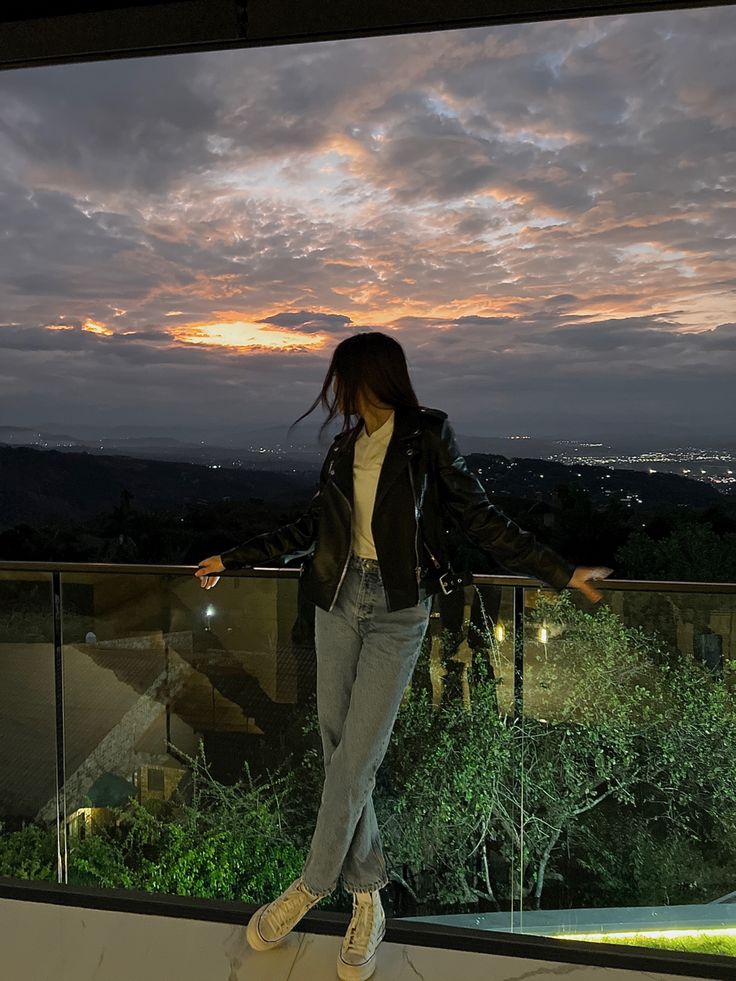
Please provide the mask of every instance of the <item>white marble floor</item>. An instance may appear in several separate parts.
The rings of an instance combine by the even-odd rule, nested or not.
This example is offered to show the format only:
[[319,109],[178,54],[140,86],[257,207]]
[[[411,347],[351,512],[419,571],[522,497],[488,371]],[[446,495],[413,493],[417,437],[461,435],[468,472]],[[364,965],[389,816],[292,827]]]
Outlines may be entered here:
[[[263,953],[249,949],[243,927],[178,917],[154,916],[5,899],[0,899],[0,978],[4,981],[337,981],[335,962],[341,940],[340,936],[294,932],[278,947]],[[676,981],[672,975],[578,965],[382,942],[374,981],[512,981],[554,981],[568,977],[581,981]]]

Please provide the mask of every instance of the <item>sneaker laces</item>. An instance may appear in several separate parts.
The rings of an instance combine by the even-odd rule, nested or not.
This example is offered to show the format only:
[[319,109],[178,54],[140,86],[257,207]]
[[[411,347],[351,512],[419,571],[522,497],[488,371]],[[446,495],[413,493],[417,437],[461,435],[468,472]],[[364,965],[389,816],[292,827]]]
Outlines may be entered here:
[[355,942],[357,936],[358,938],[358,947],[365,947],[371,932],[373,925],[373,900],[361,900],[356,896],[354,899],[354,907],[351,922],[346,941],[346,948],[355,947]]
[[287,926],[293,918],[296,908],[303,907],[305,896],[310,903],[316,902],[315,896],[300,882],[292,888],[291,892],[274,901],[274,905],[268,913],[270,919],[276,923],[279,933]]

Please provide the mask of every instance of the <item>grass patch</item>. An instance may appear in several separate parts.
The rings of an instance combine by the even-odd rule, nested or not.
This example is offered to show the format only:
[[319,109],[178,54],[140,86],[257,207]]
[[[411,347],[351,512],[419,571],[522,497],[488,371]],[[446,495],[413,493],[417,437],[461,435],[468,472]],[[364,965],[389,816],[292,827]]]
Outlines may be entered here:
[[615,944],[622,944],[687,952],[728,955],[736,957],[736,935],[714,932],[674,937],[659,937],[646,934],[638,934],[624,937],[615,935],[595,934],[575,934],[574,938],[569,935],[560,935],[558,939],[574,939]]

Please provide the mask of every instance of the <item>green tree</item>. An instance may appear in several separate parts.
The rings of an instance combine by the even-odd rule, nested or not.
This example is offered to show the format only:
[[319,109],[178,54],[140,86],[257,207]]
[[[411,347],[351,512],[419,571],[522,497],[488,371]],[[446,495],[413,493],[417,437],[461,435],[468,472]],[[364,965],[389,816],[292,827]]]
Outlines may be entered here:
[[706,818],[719,833],[731,834],[736,804],[736,700],[726,686],[699,662],[683,656],[640,627],[625,626],[609,607],[602,606],[592,615],[573,606],[567,593],[552,602],[542,596],[530,617],[530,632],[541,623],[558,634],[538,658],[528,657],[525,684],[526,716],[521,722],[519,754],[524,781],[524,859],[536,907],[541,899],[546,869],[562,834],[569,831],[582,816],[610,797],[621,805],[636,806],[664,818],[670,830],[696,836]]
[[[674,652],[655,635],[625,624],[605,605],[590,613],[573,605],[568,592],[549,600],[542,592],[529,615],[526,645],[525,712],[521,718],[501,717],[492,710],[494,682],[482,658],[472,666],[472,712],[466,713],[458,703],[433,709],[424,691],[404,699],[385,761],[387,792],[376,804],[393,878],[406,886],[418,901],[465,902],[482,897],[496,904],[512,897],[511,867],[521,871],[522,892],[536,908],[540,906],[546,880],[563,836],[570,836],[584,816],[610,798],[619,808],[646,808],[683,835],[697,835],[706,821],[716,834],[732,834],[732,816],[736,811],[736,704],[728,688],[701,665]],[[538,626],[546,625],[552,639],[543,645],[533,639]],[[493,854],[497,873],[495,887],[488,866]]]
[[244,776],[231,785],[222,784],[210,774],[201,740],[197,757],[187,758],[192,773],[192,800],[152,801],[142,805],[134,800],[119,812],[116,827],[106,828],[74,844],[69,856],[69,883],[128,888],[179,895],[232,899],[253,902],[282,891],[300,873],[302,861],[301,820],[293,797],[298,775],[293,771],[258,782],[252,780],[246,763]]
[[640,531],[632,532],[624,544],[616,551],[616,559],[625,568],[627,577],[635,579],[653,579],[673,581],[718,582],[736,582],[736,533],[728,532],[719,537],[710,522],[699,523],[696,519],[683,517],[664,538],[657,540]]

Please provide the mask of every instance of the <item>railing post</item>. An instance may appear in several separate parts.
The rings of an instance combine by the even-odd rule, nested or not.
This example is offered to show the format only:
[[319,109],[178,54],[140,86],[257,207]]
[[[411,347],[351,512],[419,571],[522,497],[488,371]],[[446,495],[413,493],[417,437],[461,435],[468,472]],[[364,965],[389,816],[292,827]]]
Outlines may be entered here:
[[524,604],[525,590],[523,586],[513,586],[514,640],[514,673],[513,692],[514,710],[516,718],[521,718],[523,713],[524,658]]
[[67,869],[67,850],[65,770],[64,684],[63,679],[63,643],[62,624],[61,573],[55,570],[52,575],[54,667],[55,707],[56,736],[55,743],[56,769],[56,813],[57,835],[57,876],[59,884],[66,884],[68,880]]
[[514,788],[513,815],[518,829],[519,843],[518,855],[512,858],[511,881],[510,932],[523,931],[524,848],[525,811],[524,804],[524,765],[524,657],[525,623],[524,618],[525,588],[521,586],[513,586],[513,697],[515,736],[513,746],[519,750],[518,756],[513,760],[515,769],[513,784]]

